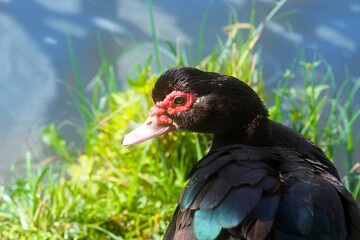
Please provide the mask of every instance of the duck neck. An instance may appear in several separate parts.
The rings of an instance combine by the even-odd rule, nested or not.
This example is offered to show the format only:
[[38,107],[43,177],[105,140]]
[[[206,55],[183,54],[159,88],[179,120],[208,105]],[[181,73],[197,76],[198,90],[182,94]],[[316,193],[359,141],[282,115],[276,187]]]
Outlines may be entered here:
[[214,134],[213,142],[210,151],[223,146],[235,144],[242,144],[258,146],[262,146],[268,144],[271,140],[271,130],[269,120],[267,117],[261,115],[257,115],[253,120],[246,124],[227,133],[219,134]]

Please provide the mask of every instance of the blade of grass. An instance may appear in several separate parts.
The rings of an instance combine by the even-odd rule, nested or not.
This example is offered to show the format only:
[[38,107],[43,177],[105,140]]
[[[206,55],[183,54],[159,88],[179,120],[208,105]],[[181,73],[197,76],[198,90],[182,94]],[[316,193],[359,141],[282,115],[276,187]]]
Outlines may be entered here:
[[129,191],[128,196],[127,204],[128,208],[130,208],[138,186],[138,177],[140,172],[147,153],[150,147],[151,143],[152,142],[148,142],[143,150],[141,157],[138,162],[137,167],[133,174],[132,181]]
[[[71,38],[69,34],[67,34],[67,42],[70,54],[73,69],[78,93],[80,98],[80,102],[79,105],[81,106],[81,110],[79,112],[86,126],[88,126],[91,120],[90,118],[91,114],[89,109],[88,108],[84,91],[77,62],[75,54],[75,52]],[[77,98],[75,98],[76,100],[77,102]]]
[[152,7],[152,0],[147,0],[147,5],[149,13],[150,19],[151,28],[152,32],[153,41],[155,54],[157,62],[158,71],[160,72],[162,71],[162,67],[161,62],[159,48],[159,41],[157,37],[155,24]]
[[117,236],[108,230],[97,225],[92,225],[90,224],[86,226],[97,230],[104,233],[110,237],[111,238],[117,240],[122,240],[124,239],[120,236]]
[[198,48],[198,63],[199,65],[203,58],[203,41],[205,26],[206,21],[208,13],[214,0],[210,0],[207,5],[203,14],[201,21],[199,33]]
[[195,144],[196,154],[197,155],[197,159],[201,159],[203,157],[203,153],[201,147],[201,146],[198,135],[196,134],[194,134],[194,140],[193,140]]
[[167,175],[169,170],[166,164],[166,162],[163,152],[162,152],[158,142],[156,139],[153,139],[153,143],[154,142],[157,149],[158,155],[159,153],[159,158],[160,158],[163,169],[164,170]]
[[[39,185],[45,175],[49,169],[49,166],[48,166],[44,168],[44,169],[39,176],[36,181],[32,191],[33,192],[32,207],[32,214],[34,217],[39,202],[38,198],[41,198],[37,196],[39,188]],[[36,219],[33,219],[33,221],[36,221]]]

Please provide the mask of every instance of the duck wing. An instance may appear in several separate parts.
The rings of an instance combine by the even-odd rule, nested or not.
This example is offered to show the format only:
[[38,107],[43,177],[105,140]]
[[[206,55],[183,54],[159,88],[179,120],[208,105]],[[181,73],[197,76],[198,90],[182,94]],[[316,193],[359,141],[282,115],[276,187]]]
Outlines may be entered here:
[[[358,224],[352,222],[348,213],[348,196],[342,196],[347,193],[337,176],[324,172],[319,171],[319,167],[314,168],[309,158],[293,150],[282,147],[260,147],[237,144],[219,148],[211,152],[198,162],[191,172],[189,181],[182,193],[177,207],[163,239],[347,239],[350,226]],[[356,204],[353,210],[355,216],[359,216]]]

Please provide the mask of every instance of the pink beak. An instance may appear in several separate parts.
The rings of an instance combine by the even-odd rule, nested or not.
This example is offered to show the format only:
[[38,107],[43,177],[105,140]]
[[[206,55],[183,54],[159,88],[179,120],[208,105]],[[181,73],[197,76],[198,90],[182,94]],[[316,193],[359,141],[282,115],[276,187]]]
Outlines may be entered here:
[[144,123],[140,126],[125,136],[122,141],[122,146],[134,145],[135,144],[143,142],[147,140],[166,133],[177,130],[175,126],[171,124],[158,124],[158,117],[157,115],[153,115],[149,117],[148,117]]

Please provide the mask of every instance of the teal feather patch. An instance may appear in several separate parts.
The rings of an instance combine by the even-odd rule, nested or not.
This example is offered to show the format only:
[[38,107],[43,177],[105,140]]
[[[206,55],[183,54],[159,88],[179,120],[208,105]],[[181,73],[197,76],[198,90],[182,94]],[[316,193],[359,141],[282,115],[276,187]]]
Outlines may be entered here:
[[203,186],[205,182],[201,182],[195,181],[193,182],[188,184],[184,189],[183,194],[180,205],[181,209],[187,209],[191,204],[196,196]]
[[194,220],[193,224],[194,228],[194,233],[196,237],[200,240],[212,240],[216,238],[219,234],[222,228],[218,225],[216,217],[216,211],[214,210],[196,210],[194,216]]

